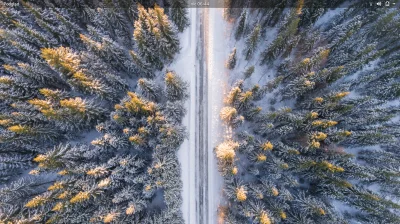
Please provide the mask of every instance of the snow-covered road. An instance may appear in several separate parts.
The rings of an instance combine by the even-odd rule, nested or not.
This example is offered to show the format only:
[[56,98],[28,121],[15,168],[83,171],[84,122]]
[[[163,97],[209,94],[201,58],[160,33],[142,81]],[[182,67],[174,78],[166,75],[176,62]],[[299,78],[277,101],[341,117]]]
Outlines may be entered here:
[[190,98],[186,103],[187,113],[183,120],[183,124],[187,127],[189,135],[182,145],[178,153],[182,169],[181,177],[183,182],[183,189],[182,193],[183,199],[182,210],[185,223],[194,224],[217,223],[217,211],[222,195],[222,179],[219,174],[213,150],[216,145],[223,137],[223,129],[219,120],[219,112],[221,108],[228,78],[224,62],[229,53],[229,49],[225,40],[229,39],[226,30],[227,25],[223,18],[223,8],[204,9],[188,8],[191,25],[180,35],[181,51],[174,63],[169,67],[190,84]]
[[182,209],[183,217],[186,223],[196,223],[196,197],[195,170],[196,170],[195,166],[196,152],[195,139],[196,108],[196,79],[198,71],[196,56],[196,49],[198,45],[199,26],[198,21],[198,10],[195,8],[189,8],[188,10],[190,21],[190,26],[182,33],[180,35],[181,50],[174,63],[170,67],[170,69],[175,71],[180,76],[189,84],[190,98],[185,102],[185,106],[187,112],[183,120],[183,125],[188,129],[188,138],[183,143],[178,153],[178,157],[181,164],[181,177],[183,184],[182,194],[183,200]]
[[216,158],[213,150],[218,143],[224,138],[224,130],[218,114],[223,106],[223,99],[226,92],[228,80],[228,72],[225,66],[225,61],[229,53],[228,41],[229,39],[228,25],[223,17],[223,8],[210,8],[208,9],[204,9],[204,22],[205,56],[206,64],[205,68],[207,76],[208,98],[208,126],[208,139],[207,144],[208,156],[207,163],[208,167],[207,192],[208,213],[207,222],[204,223],[214,224],[218,222],[217,211],[222,199],[222,178],[218,170]]

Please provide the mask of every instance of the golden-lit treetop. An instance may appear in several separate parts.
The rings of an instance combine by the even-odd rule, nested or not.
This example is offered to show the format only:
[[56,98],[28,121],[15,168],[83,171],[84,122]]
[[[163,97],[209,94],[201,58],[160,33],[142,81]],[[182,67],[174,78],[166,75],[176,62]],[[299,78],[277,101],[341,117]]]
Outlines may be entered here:
[[42,52],[41,56],[46,60],[48,64],[66,74],[72,74],[78,71],[79,70],[80,60],[77,54],[75,54],[70,48],[62,47],[63,46],[56,48],[44,48],[40,51]]
[[244,186],[238,186],[240,187],[236,188],[236,197],[238,201],[242,202],[246,200],[247,198],[247,191]]
[[222,161],[229,162],[233,162],[234,159],[236,155],[235,150],[239,147],[239,143],[235,142],[231,140],[227,140],[220,144],[216,147],[216,152],[217,158],[221,160]]

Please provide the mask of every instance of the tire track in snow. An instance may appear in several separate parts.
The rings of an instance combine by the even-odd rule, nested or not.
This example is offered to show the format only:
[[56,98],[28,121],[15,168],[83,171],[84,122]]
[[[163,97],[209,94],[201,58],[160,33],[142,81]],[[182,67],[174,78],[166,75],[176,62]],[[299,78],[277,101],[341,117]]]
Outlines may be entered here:
[[198,98],[198,123],[197,128],[198,144],[196,148],[198,149],[198,169],[196,169],[197,175],[198,190],[197,194],[198,198],[197,209],[198,224],[206,223],[206,220],[208,220],[208,186],[207,182],[208,168],[208,164],[207,137],[208,130],[207,125],[207,113],[208,109],[207,94],[208,93],[206,72],[204,64],[205,64],[204,51],[207,45],[206,44],[207,42],[205,32],[208,30],[204,28],[207,27],[206,20],[204,19],[207,11],[203,10],[202,9],[200,17],[200,35],[199,42],[197,50],[198,52],[197,57],[198,55],[199,75],[197,81],[199,90],[197,100]]

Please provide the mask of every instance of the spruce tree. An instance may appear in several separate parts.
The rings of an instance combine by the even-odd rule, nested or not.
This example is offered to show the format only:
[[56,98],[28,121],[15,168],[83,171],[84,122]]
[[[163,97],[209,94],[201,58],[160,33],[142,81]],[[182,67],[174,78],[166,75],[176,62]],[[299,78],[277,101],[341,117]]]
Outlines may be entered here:
[[251,32],[246,39],[246,44],[244,52],[244,55],[246,60],[250,60],[252,57],[259,41],[260,36],[261,28],[260,24],[256,24],[252,31]]
[[[160,7],[157,5],[155,5],[154,10],[150,10],[150,12],[157,24],[158,29],[161,35],[159,42],[161,50],[163,53],[163,58],[168,62],[170,62],[175,54],[180,51],[179,46],[179,41],[176,34],[176,31],[168,19],[168,16],[164,14],[164,9]],[[155,32],[159,32],[154,30],[152,31]],[[156,37],[157,36],[159,35],[156,33]]]
[[151,66],[152,66],[156,69],[160,69],[163,65],[161,58],[154,53],[158,51],[159,46],[157,43],[156,37],[154,33],[155,25],[153,20],[147,11],[143,6],[139,5],[138,8],[138,18],[134,24],[135,29],[133,35],[141,56],[145,61],[149,62]]
[[235,65],[236,66],[237,55],[236,57],[236,48],[234,48],[232,52],[229,56],[228,61],[226,63],[226,67],[231,70],[234,69]]
[[245,10],[244,9],[241,15],[240,14],[238,25],[236,29],[235,36],[236,40],[239,40],[241,38],[246,27],[246,21],[247,11]]
[[170,11],[170,15],[171,19],[174,23],[179,31],[179,32],[183,32],[183,31],[189,24],[189,20],[187,16],[187,12],[186,8],[188,7],[188,4],[186,0],[170,0],[171,7]]
[[250,78],[253,73],[254,73],[255,69],[255,67],[253,66],[249,66],[244,72],[244,78],[246,79]]
[[188,97],[187,92],[187,87],[188,89],[187,83],[186,83],[178,76],[174,73],[174,72],[170,71],[166,73],[165,77],[166,91],[168,100],[173,101],[186,99]]
[[[0,14],[0,99],[0,223],[53,223],[126,222],[149,223],[155,220],[167,223],[182,223],[180,190],[182,186],[178,159],[175,154],[185,137],[185,128],[180,125],[186,111],[183,105],[187,94],[186,84],[176,76],[164,84],[153,78],[155,69],[162,69],[164,64],[170,63],[180,47],[174,27],[160,7],[146,4],[147,9],[124,1],[107,1],[99,5],[89,2],[80,5],[57,2],[47,3],[37,2],[20,2],[22,6],[10,7],[3,5]],[[157,196],[165,207],[151,208]]]
[[[220,118],[232,133],[229,139],[220,142],[214,150],[224,182],[224,191],[230,206],[221,209],[223,222],[234,223],[324,223],[345,223],[351,221],[366,223],[382,222],[399,223],[397,196],[397,182],[392,179],[393,167],[398,166],[396,158],[398,127],[398,106],[386,102],[394,102],[398,99],[396,78],[398,63],[394,58],[398,57],[398,52],[389,47],[386,41],[395,41],[391,37],[385,40],[377,38],[380,28],[391,29],[389,24],[383,26],[382,21],[394,21],[391,12],[374,14],[361,10],[345,10],[328,21],[324,20],[314,23],[319,20],[308,16],[326,12],[322,8],[310,9],[306,6],[311,3],[299,0],[292,9],[281,11],[282,17],[274,9],[262,11],[256,10],[247,15],[252,18],[258,16],[260,24],[272,24],[272,20],[282,21],[274,26],[278,33],[260,56],[262,72],[268,73],[268,77],[249,79],[254,73],[254,67],[249,67],[244,73],[244,80],[234,80],[224,100],[225,104],[220,113]],[[344,205],[354,210],[349,213],[340,208]],[[334,5],[339,2],[325,2]],[[260,41],[266,38],[260,35]]]

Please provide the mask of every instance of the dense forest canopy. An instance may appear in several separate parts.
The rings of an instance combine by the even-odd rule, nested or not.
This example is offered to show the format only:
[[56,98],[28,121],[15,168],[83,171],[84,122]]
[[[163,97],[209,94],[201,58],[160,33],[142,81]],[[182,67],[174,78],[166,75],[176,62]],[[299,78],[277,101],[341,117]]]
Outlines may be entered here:
[[[181,120],[186,111],[182,103],[187,97],[187,87],[177,73],[166,69],[180,49],[177,34],[188,25],[184,0],[171,0],[177,7],[167,12],[152,1],[144,1],[140,4],[132,1],[104,1],[100,2],[80,1],[20,1],[18,6],[9,7],[2,1],[0,15],[0,223],[86,223],[91,222],[116,223],[182,223],[180,170],[176,152],[186,135]],[[101,7],[93,7],[93,3],[99,3]]]
[[[0,223],[183,223],[181,169],[177,153],[187,135],[183,120],[188,109],[184,102],[189,99],[189,86],[181,76],[196,73],[179,74],[169,68],[181,51],[180,33],[190,25],[188,15],[189,2],[184,0],[142,1],[115,0],[97,1],[48,1],[30,0],[12,6],[0,1]],[[366,1],[322,0],[270,0],[224,0],[222,5],[228,33],[229,53],[224,61],[215,62],[225,66],[229,80],[227,92],[219,116],[226,129],[226,137],[213,148],[223,183],[223,202],[218,211],[219,221],[232,224],[255,223],[305,223],[400,223],[400,156],[399,151],[400,121],[400,11],[394,7],[370,7]]]
[[252,8],[238,8],[237,4],[257,5],[264,1],[229,1],[224,1],[232,7],[224,12],[226,17],[235,21],[231,37],[235,47],[227,57],[226,66],[230,71],[230,80],[233,84],[225,98],[225,104],[220,113],[221,120],[234,132],[214,149],[224,181],[224,190],[228,203],[220,208],[219,216],[227,223],[400,223],[399,149],[400,41],[398,34],[400,27],[400,12],[397,8],[368,7],[364,1],[295,1],[275,1],[280,7]]

